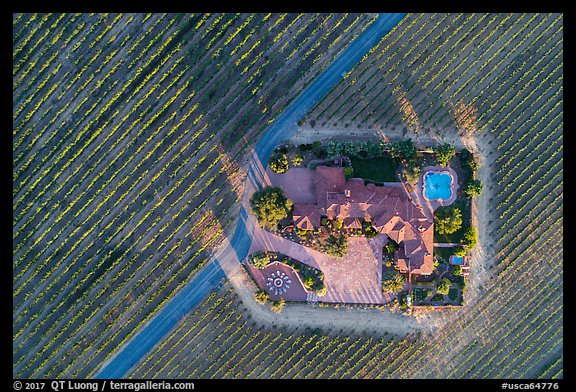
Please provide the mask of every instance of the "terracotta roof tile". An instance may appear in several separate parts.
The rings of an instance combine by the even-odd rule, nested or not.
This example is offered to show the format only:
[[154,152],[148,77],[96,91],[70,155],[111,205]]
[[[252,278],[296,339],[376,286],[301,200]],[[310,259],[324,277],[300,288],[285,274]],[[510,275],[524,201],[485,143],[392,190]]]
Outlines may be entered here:
[[302,228],[312,226],[317,227],[320,223],[320,215],[325,214],[331,219],[343,220],[346,228],[361,227],[360,218],[369,221],[373,221],[375,226],[381,233],[386,234],[395,241],[402,244],[402,252],[397,255],[397,262],[400,268],[407,270],[409,265],[412,273],[426,275],[431,273],[433,269],[433,222],[427,220],[421,209],[412,203],[403,187],[393,186],[376,186],[372,184],[365,185],[362,179],[345,179],[344,168],[319,166],[316,169],[314,182],[316,189],[317,205],[303,205],[294,207],[294,219],[297,226]]

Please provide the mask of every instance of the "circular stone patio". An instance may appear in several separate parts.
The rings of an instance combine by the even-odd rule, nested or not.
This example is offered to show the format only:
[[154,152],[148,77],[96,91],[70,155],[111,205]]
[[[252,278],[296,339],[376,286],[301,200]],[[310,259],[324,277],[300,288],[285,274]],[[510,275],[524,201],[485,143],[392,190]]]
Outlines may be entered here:
[[[423,169],[423,174],[419,177],[417,185],[416,184],[418,194],[431,206],[433,210],[436,210],[438,207],[451,205],[457,198],[457,192],[459,188],[458,177],[456,173],[452,168],[437,165],[435,166],[428,166]],[[427,173],[441,173],[443,172],[450,174],[452,178],[451,187],[451,196],[447,199],[428,199],[425,194],[424,189],[424,185],[423,180]]]
[[264,289],[268,292],[270,300],[277,300],[282,298],[288,301],[306,301],[308,293],[296,271],[291,267],[278,261],[274,261],[266,266],[263,270],[254,267],[248,263],[245,263],[260,288]]

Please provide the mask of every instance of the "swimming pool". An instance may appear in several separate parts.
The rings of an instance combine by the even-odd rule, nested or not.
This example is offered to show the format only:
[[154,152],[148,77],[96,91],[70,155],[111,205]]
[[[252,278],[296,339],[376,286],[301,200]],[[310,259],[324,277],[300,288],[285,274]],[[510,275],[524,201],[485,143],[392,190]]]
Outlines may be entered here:
[[463,263],[463,257],[458,256],[454,255],[452,257],[451,263],[455,265],[462,265]]
[[445,171],[443,172],[429,172],[424,175],[423,181],[425,185],[424,188],[424,196],[429,200],[436,200],[440,199],[445,200],[449,199],[452,195],[452,177],[450,173]]

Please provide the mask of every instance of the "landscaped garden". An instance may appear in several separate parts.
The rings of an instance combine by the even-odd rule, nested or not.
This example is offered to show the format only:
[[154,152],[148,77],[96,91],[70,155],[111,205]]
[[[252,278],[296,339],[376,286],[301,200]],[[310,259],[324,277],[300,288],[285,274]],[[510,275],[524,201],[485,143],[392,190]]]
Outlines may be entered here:
[[[401,309],[409,304],[420,306],[462,305],[466,276],[461,265],[450,264],[451,256],[465,257],[467,251],[473,248],[476,242],[476,230],[471,225],[471,198],[482,193],[482,184],[474,178],[478,164],[472,153],[465,149],[457,151],[450,144],[443,144],[433,148],[427,147],[419,151],[411,139],[387,143],[332,141],[324,145],[319,142],[297,145],[286,144],[277,146],[269,160],[270,169],[280,174],[293,167],[306,167],[313,170],[319,165],[344,167],[346,178],[362,178],[367,182],[381,183],[398,181],[400,175],[408,189],[412,189],[422,174],[423,167],[437,165],[451,168],[455,172],[459,182],[456,199],[451,205],[438,207],[434,214],[434,243],[454,243],[453,247],[434,247],[434,269],[431,275],[412,275],[412,297],[407,297],[406,275],[399,272],[394,260],[394,253],[400,246],[390,240],[384,247],[382,255],[382,290],[396,298]],[[286,198],[280,188],[268,187],[253,196],[255,211],[266,211],[273,219],[258,218],[263,226],[274,233],[297,243],[338,258],[346,254],[349,237],[358,236],[373,237],[379,234],[369,221],[359,220],[358,228],[345,228],[342,221],[329,219],[322,215],[320,226],[309,231],[295,227],[292,217],[292,202]]]
[[[248,263],[253,267],[259,270],[263,270],[271,264],[277,262],[291,267],[297,274],[305,289],[309,292],[314,293],[320,297],[326,294],[326,288],[324,282],[324,274],[320,270],[293,258],[278,252],[264,251],[260,251],[252,254],[247,258]],[[265,304],[270,297],[270,293],[262,287],[261,287],[254,292],[254,299],[261,304]],[[274,301],[272,305],[272,310],[278,313],[281,311],[285,303],[283,298]],[[276,277],[277,280],[282,278],[289,281],[287,276],[281,277]],[[276,286],[272,285],[269,289],[272,289]],[[279,287],[284,282],[280,282]]]

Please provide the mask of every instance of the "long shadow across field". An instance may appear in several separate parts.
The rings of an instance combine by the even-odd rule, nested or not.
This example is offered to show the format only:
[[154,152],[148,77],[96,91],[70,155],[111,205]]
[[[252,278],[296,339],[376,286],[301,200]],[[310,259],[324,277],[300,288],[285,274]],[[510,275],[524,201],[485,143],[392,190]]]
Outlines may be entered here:
[[[316,78],[277,119],[265,132],[256,145],[247,180],[252,182],[260,190],[266,177],[263,169],[268,158],[277,144],[290,137],[297,129],[296,122],[317,104],[360,60],[375,45],[403,18],[406,14],[380,14],[376,21],[372,24],[343,51],[341,55]],[[220,284],[225,275],[216,258],[205,267],[147,324],[105,364],[95,377],[100,379],[121,378],[195,306],[212,290]],[[230,245],[241,261],[247,254],[251,243],[251,233],[246,224],[248,216],[246,210],[241,208],[237,227]]]

